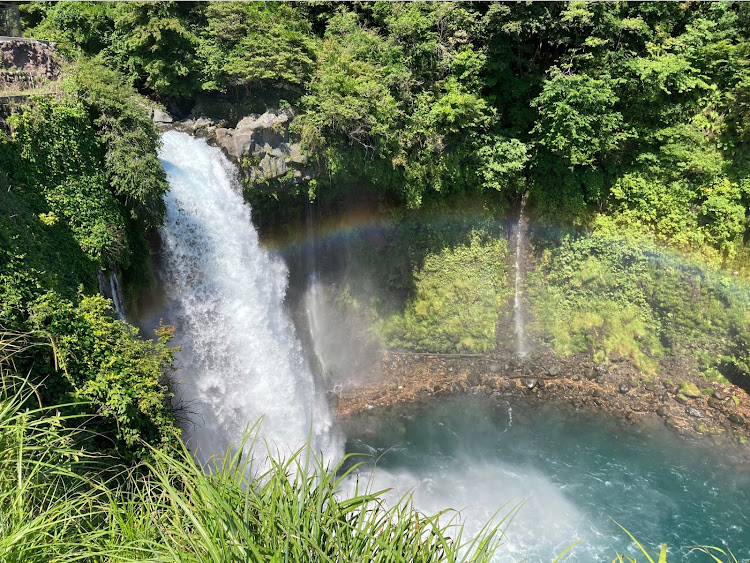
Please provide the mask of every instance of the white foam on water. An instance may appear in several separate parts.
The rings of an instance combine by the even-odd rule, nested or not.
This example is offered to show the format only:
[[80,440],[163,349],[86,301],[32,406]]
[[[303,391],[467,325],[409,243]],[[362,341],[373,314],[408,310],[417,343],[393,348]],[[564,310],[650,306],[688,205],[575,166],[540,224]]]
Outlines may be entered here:
[[[459,511],[459,520],[464,526],[463,541],[477,535],[489,521],[497,523],[513,512],[514,516],[500,526],[506,531],[495,557],[495,561],[551,561],[579,538],[586,538],[586,542],[574,548],[574,558],[602,555],[613,553],[607,546],[607,541],[596,528],[562,492],[559,487],[538,471],[497,461],[469,460],[464,463],[453,461],[443,467],[424,467],[417,470],[376,468],[371,473],[365,472],[359,475],[360,487],[369,482],[374,491],[392,488],[385,496],[388,501],[395,502],[405,494],[412,493],[416,509],[428,514],[434,514],[448,508]],[[350,479],[348,494],[354,489],[354,482]],[[453,515],[449,513],[445,522]]]

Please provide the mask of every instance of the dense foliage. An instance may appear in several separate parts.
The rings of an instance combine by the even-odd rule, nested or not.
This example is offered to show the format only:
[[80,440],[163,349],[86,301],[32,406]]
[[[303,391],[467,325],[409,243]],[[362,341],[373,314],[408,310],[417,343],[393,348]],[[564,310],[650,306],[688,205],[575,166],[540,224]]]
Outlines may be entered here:
[[[146,233],[163,219],[166,179],[157,159],[158,131],[150,121],[146,96],[183,113],[194,107],[232,107],[225,120],[270,106],[295,105],[300,111],[292,126],[316,168],[316,180],[284,191],[254,191],[256,210],[298,208],[311,198],[340,210],[351,194],[375,193],[384,215],[401,221],[386,232],[380,247],[360,246],[345,295],[368,311],[386,345],[424,351],[488,352],[501,343],[497,322],[510,303],[507,213],[524,201],[533,225],[524,295],[530,314],[529,339],[561,355],[578,354],[598,363],[627,360],[647,374],[686,358],[694,372],[750,385],[750,143],[750,4],[739,2],[354,3],[164,2],[40,2],[21,5],[27,35],[53,40],[69,64],[61,95],[33,97],[22,105],[4,105],[0,141],[0,295],[0,499],[0,555],[7,561],[94,559],[198,560],[265,559],[335,560],[347,552],[375,560],[455,560],[455,549],[444,528],[414,512],[408,501],[386,512],[370,494],[342,502],[332,493],[340,478],[319,468],[301,467],[302,456],[275,465],[262,481],[249,482],[241,457],[205,474],[183,450],[166,455],[179,436],[169,405],[170,328],[160,327],[157,341],[143,340],[132,326],[116,319],[108,301],[97,295],[97,272],[119,272],[131,290],[150,282]],[[357,293],[357,282],[373,272],[385,295]],[[449,223],[433,219],[472,208],[480,218]],[[34,395],[14,383],[21,373],[33,383]],[[480,560],[491,544],[474,544]]]
[[123,273],[135,285],[147,283],[148,257],[145,240],[146,226],[160,223],[164,208],[161,197],[167,186],[163,171],[157,159],[158,133],[150,120],[144,101],[113,71],[92,63],[79,65],[67,78],[62,96],[33,98],[9,113],[0,140],[0,204],[5,212],[0,217],[0,328],[28,332],[53,341],[55,356],[50,348],[37,348],[19,360],[19,365],[39,387],[44,403],[81,403],[76,409],[100,414],[96,427],[109,437],[109,444],[129,455],[142,455],[145,441],[157,446],[173,444],[178,433],[168,406],[167,377],[173,354],[166,346],[170,331],[164,330],[160,342],[142,340],[132,326],[114,319],[110,301],[98,296],[97,271],[106,270]]
[[750,333],[750,296],[746,287],[731,276],[708,272],[678,255],[663,250],[642,240],[633,241],[617,237],[598,234],[591,237],[565,239],[559,247],[541,257],[539,270],[530,278],[528,288],[534,307],[534,328],[557,354],[587,353],[597,365],[612,360],[629,360],[645,372],[655,374],[660,363],[667,368],[670,361],[677,359],[708,379],[715,379],[725,375],[742,384],[750,372],[747,338]]
[[[164,100],[196,99],[209,92],[222,93],[257,106],[275,90],[304,111],[299,133],[329,173],[323,187],[330,190],[365,183],[391,193],[406,207],[418,207],[439,192],[479,193],[487,189],[503,191],[510,202],[526,189],[538,214],[556,222],[588,222],[597,211],[607,210],[633,224],[633,210],[668,191],[681,206],[671,219],[658,212],[637,224],[681,247],[711,246],[730,259],[746,231],[748,88],[750,84],[748,28],[750,10],[745,3],[476,3],[302,3],[298,4],[138,2],[118,4],[62,3],[25,8],[31,34],[58,40],[64,52],[95,56],[125,73],[136,86]],[[676,219],[704,229],[691,239],[671,241]],[[712,186],[725,186],[718,196]]]
[[[750,164],[747,146],[750,116],[750,7],[745,3],[556,2],[552,3],[216,3],[138,2],[115,4],[60,2],[23,8],[29,33],[56,40],[67,55],[90,57],[122,73],[143,92],[179,108],[210,99],[231,102],[244,110],[288,102],[301,110],[293,125],[319,172],[308,186],[250,193],[258,216],[283,215],[311,197],[334,209],[353,192],[374,192],[395,218],[444,213],[472,202],[491,214],[514,208],[524,194],[538,231],[533,243],[542,269],[532,283],[544,289],[529,292],[541,333],[559,353],[589,353],[599,361],[622,354],[649,371],[665,358],[684,353],[689,334],[704,333],[702,351],[692,350],[703,373],[728,372],[748,363],[739,319],[729,328],[724,317],[742,318],[742,307],[718,290],[707,291],[704,315],[688,315],[684,284],[694,285],[686,275],[659,276],[659,259],[644,258],[667,247],[715,280],[734,273],[740,286],[750,277],[747,242],[750,237]],[[424,255],[404,267],[403,278],[385,285],[397,293],[407,285],[411,299],[386,328],[386,341],[427,349],[486,349],[491,339],[464,347],[456,342],[476,342],[477,335],[462,327],[442,340],[430,327],[452,327],[452,312],[425,314],[425,292],[444,293],[444,283],[431,277]],[[106,178],[117,194],[143,189],[133,208],[160,189],[140,181],[132,171],[111,171]],[[111,220],[88,240],[89,247],[120,251],[105,241],[121,236],[122,226]],[[152,138],[136,144],[110,142],[106,153],[111,162],[132,162],[133,146],[151,146]],[[103,133],[123,127],[133,133],[139,124],[127,117],[98,120]],[[641,258],[615,266],[622,257],[600,252],[604,240],[608,248],[631,248]],[[583,297],[581,276],[602,278]],[[432,248],[433,258],[450,270],[441,248]],[[571,324],[577,328],[564,336],[553,327]],[[563,273],[571,262],[583,268],[572,276]],[[682,317],[679,335],[666,329]],[[477,288],[499,283],[481,276]],[[460,269],[459,278],[476,279],[468,269]],[[100,219],[108,216],[102,199]],[[664,293],[657,306],[653,293]],[[59,203],[52,213],[66,213]],[[406,249],[419,241],[403,241]],[[414,336],[426,330],[430,338]]]

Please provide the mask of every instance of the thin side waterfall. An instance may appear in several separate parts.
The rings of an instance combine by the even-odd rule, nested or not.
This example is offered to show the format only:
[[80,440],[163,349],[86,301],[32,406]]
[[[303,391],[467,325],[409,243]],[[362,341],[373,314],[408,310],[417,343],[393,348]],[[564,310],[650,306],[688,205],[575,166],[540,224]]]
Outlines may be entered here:
[[126,321],[125,309],[123,302],[122,289],[116,269],[105,272],[104,270],[97,270],[97,277],[99,292],[101,295],[112,300],[113,306],[118,319]]
[[236,171],[220,150],[184,133],[170,131],[164,134],[160,157],[171,186],[165,197],[167,215],[162,230],[164,275],[168,300],[164,321],[176,326],[176,344],[183,348],[177,355],[176,405],[188,420],[183,437],[201,462],[216,454],[222,455],[228,447],[238,443],[250,427],[262,418],[261,437],[277,455],[287,455],[310,441],[311,448],[330,462],[339,456],[340,446],[323,393],[317,386],[284,305],[288,274],[284,262],[261,247],[250,214],[236,184]]
[[125,311],[123,304],[123,302],[121,286],[118,275],[116,270],[112,270],[109,275],[109,283],[111,291],[114,308],[117,315],[120,320],[126,320]]
[[[329,347],[330,333],[327,329],[325,294],[324,288],[318,279],[318,275],[313,218],[313,204],[308,201],[306,207],[307,243],[305,247],[308,284],[304,297],[304,304],[310,340],[315,357],[318,363],[321,378],[328,388],[330,384],[331,366],[328,361],[331,351]],[[340,342],[335,342],[334,347],[342,346]]]
[[523,239],[525,227],[524,217],[525,195],[522,197],[518,222],[516,228],[516,246],[515,269],[514,296],[514,320],[517,345],[517,355],[521,358],[525,358],[528,352],[526,347],[525,338],[525,332],[522,297],[522,279],[523,257]]

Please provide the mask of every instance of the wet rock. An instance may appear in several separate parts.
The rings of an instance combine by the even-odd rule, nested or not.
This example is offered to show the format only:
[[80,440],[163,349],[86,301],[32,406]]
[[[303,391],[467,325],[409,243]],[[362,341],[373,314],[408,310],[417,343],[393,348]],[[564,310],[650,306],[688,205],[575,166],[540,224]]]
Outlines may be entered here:
[[451,385],[450,389],[452,393],[456,393],[456,394],[465,392],[465,389],[461,382],[456,381],[451,384]]
[[705,415],[703,411],[694,407],[689,407],[686,409],[686,413],[690,416],[696,418],[703,418]]
[[515,390],[516,388],[516,384],[514,380],[504,380],[500,382],[500,389],[505,392],[509,392]]
[[723,401],[727,399],[727,395],[721,391],[719,390],[715,390],[712,396],[714,398],[719,401]]
[[561,367],[559,364],[555,364],[548,369],[548,374],[553,377],[554,377],[558,376],[561,372]]
[[625,415],[626,414],[624,410],[620,409],[613,409],[612,411],[612,415],[617,418],[623,418]]
[[656,410],[656,414],[662,418],[668,417],[670,412],[669,409],[663,406],[661,406]]
[[708,406],[715,409],[722,409],[723,407],[723,402],[715,397],[711,396],[707,401]]
[[728,419],[730,423],[737,425],[741,425],[745,422],[743,417],[738,414],[732,413],[727,416],[727,420]]
[[592,393],[592,396],[598,398],[602,398],[606,396],[606,394],[603,390],[599,389],[595,389]]
[[535,378],[524,378],[522,381],[526,388],[530,390],[535,388],[538,385],[539,381]]
[[606,374],[601,374],[595,379],[598,384],[603,384],[606,382],[607,378]]
[[546,387],[546,383],[544,379],[539,379],[537,382],[537,386],[539,389],[543,389]]
[[580,379],[580,375],[576,373],[576,374],[573,375],[571,379],[574,381],[579,381]]
[[484,379],[484,383],[483,381],[485,387],[491,390],[495,390],[497,388],[497,384],[494,378],[489,378]]
[[489,365],[489,371],[492,373],[499,373],[502,371],[502,367],[500,364],[494,363]]
[[478,387],[481,383],[481,378],[479,374],[475,372],[470,372],[466,378],[466,382],[468,387]]
[[700,422],[693,425],[693,429],[697,432],[701,434],[705,434],[710,433],[710,429],[704,423]]
[[689,398],[683,394],[679,393],[675,396],[675,400],[681,404],[685,404],[689,402]]
[[328,403],[332,409],[334,409],[338,408],[339,402],[340,399],[338,394],[334,391],[330,391],[326,393],[326,396]]
[[622,382],[618,387],[618,391],[622,394],[627,394],[630,390],[631,388],[629,384],[625,382]]

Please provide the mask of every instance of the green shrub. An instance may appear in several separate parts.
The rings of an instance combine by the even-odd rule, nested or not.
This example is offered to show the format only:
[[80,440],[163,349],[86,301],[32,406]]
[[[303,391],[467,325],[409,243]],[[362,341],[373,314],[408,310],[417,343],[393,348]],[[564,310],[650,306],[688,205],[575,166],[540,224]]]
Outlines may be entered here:
[[506,281],[507,269],[506,264],[507,248],[504,240],[498,239],[483,241],[478,233],[474,233],[469,244],[446,248],[441,252],[427,255],[421,268],[414,272],[415,293],[403,312],[394,313],[383,322],[382,331],[385,339],[391,346],[431,352],[487,352],[496,346],[495,332],[499,307],[505,304],[509,295],[509,289]]

